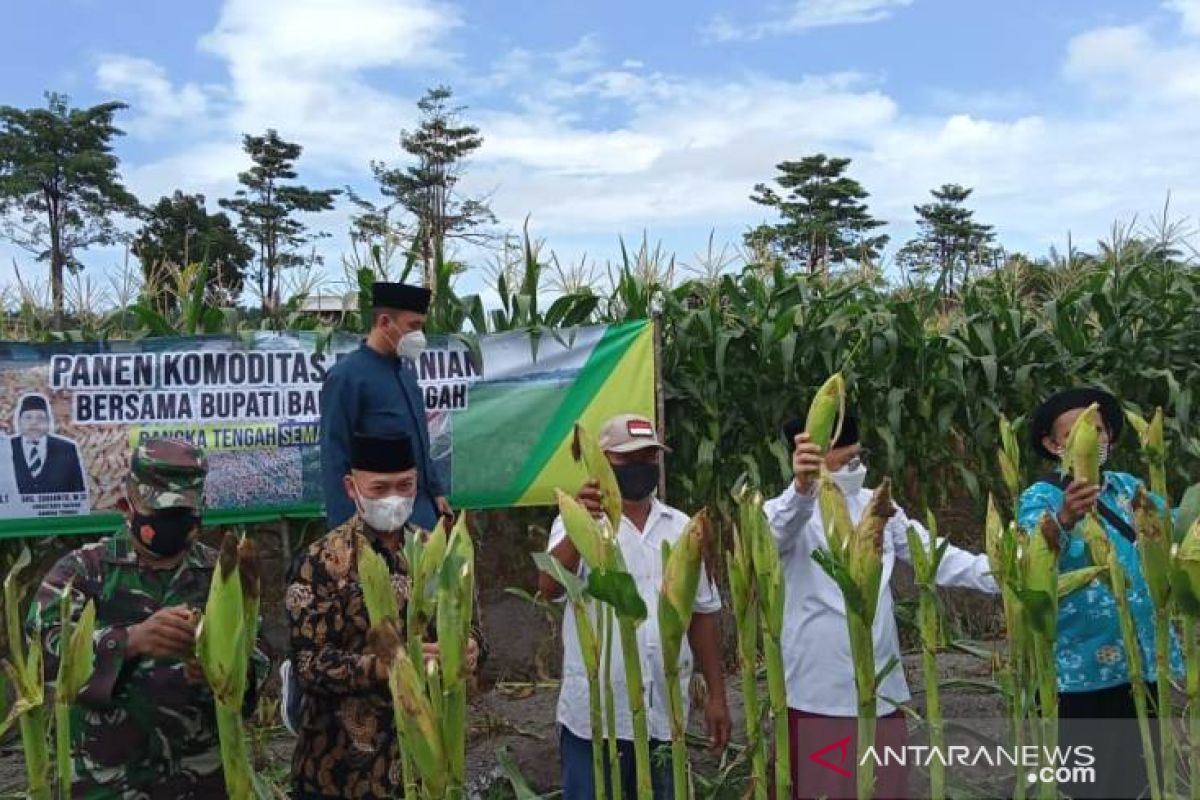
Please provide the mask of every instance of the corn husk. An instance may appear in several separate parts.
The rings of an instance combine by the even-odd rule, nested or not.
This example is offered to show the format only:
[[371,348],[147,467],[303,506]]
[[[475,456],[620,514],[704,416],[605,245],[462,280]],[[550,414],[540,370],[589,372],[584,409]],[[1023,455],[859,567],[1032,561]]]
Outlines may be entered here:
[[577,422],[574,428],[572,447],[572,455],[577,462],[582,462],[590,480],[595,481],[601,493],[601,503],[612,532],[619,530],[622,513],[622,500],[618,484],[610,462],[600,447],[597,438]]
[[810,403],[805,428],[812,442],[818,446],[822,452],[826,451],[839,435],[845,411],[846,387],[842,374],[838,372],[828,378],[818,391]]
[[1065,446],[1070,473],[1074,480],[1086,482],[1093,485],[1100,484],[1100,432],[1102,423],[1098,404],[1094,403],[1077,417],[1069,433]]

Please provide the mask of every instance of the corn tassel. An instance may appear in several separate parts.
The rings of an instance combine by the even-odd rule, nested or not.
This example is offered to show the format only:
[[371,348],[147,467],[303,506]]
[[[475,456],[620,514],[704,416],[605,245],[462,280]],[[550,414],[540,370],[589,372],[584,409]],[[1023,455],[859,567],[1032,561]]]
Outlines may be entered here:
[[828,518],[824,516],[825,506],[845,506],[844,496],[828,474],[822,474],[820,491],[823,502],[823,518],[828,548],[814,552],[814,559],[841,589],[846,610],[858,701],[856,789],[859,800],[868,800],[874,791],[874,764],[866,755],[868,748],[874,744],[877,712],[877,677],[872,632],[882,573],[882,538],[886,524],[896,511],[891,499],[890,483],[887,479],[877,488],[857,525],[847,529],[849,514],[838,507]]
[[71,707],[93,673],[95,656],[93,641],[96,611],[93,602],[88,600],[77,623],[72,623],[71,602],[72,587],[69,583],[61,595],[60,606],[59,665],[54,695],[55,707],[55,728],[59,797],[65,800],[70,797],[74,776],[71,754]]
[[19,615],[20,597],[18,575],[30,565],[32,559],[27,548],[23,550],[4,581],[4,599],[10,663],[4,664],[9,678],[16,689],[18,700],[9,715],[16,715],[22,739],[22,752],[25,762],[28,782],[27,793],[30,800],[51,800],[50,763],[47,740],[47,710],[45,706],[43,657],[40,642],[31,642],[27,653]]
[[812,442],[825,452],[840,434],[845,411],[846,395],[846,384],[840,371],[829,377],[817,392],[810,403],[805,428]]
[[1148,717],[1148,706],[1141,652],[1134,621],[1128,600],[1128,577],[1102,525],[1095,514],[1089,514],[1084,522],[1084,537],[1093,563],[1107,567],[1105,579],[1115,599],[1133,697],[1137,714],[1149,787],[1152,800],[1159,800],[1161,794],[1156,754],[1151,735]]
[[671,726],[673,782],[676,800],[686,800],[691,796],[686,743],[686,708],[679,682],[679,660],[683,639],[687,632],[693,612],[701,569],[703,549],[709,538],[710,530],[706,512],[702,510],[691,519],[683,534],[674,547],[664,540],[662,549],[663,569],[663,580],[657,607]]
[[250,661],[257,632],[258,584],[253,545],[230,531],[223,541],[217,567],[214,573],[203,617],[197,631],[197,656],[214,696],[225,782],[230,797],[239,800],[256,796],[246,734],[242,720],[242,708],[249,681]]
[[740,508],[740,524],[733,532],[733,546],[728,565],[731,600],[736,627],[740,674],[742,683],[744,714],[747,731],[747,749],[751,766],[751,787],[755,800],[768,800],[768,785],[762,726],[761,709],[756,676],[758,659],[759,601],[751,550],[751,516],[753,511],[748,503],[743,501]]
[[[925,543],[916,528],[912,526],[906,531],[918,593],[918,623],[922,644],[922,669],[926,695],[926,723],[929,729],[929,741],[932,752],[943,753],[944,737],[936,657],[942,643],[942,637],[937,590],[937,572],[949,544],[948,540],[938,540],[936,522],[931,514],[928,518],[929,530],[929,542]],[[930,761],[930,797],[934,800],[943,800],[945,796],[945,766],[938,757]]]

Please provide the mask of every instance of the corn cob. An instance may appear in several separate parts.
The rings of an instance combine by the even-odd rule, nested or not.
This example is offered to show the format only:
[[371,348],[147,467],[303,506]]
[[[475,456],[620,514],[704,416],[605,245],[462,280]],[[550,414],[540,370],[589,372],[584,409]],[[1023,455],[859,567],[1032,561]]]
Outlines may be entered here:
[[28,549],[23,547],[20,555],[4,581],[5,614],[10,662],[4,665],[9,678],[17,690],[17,701],[10,713],[16,716],[20,730],[28,782],[27,791],[30,800],[47,800],[51,797],[50,776],[50,761],[47,743],[47,711],[45,707],[43,654],[39,642],[31,642],[27,652],[19,616],[20,596],[18,577],[30,564],[32,559]]
[[703,549],[709,537],[710,530],[706,512],[702,510],[691,519],[683,534],[674,547],[664,540],[662,550],[663,566],[663,580],[657,607],[671,722],[674,792],[677,800],[686,800],[691,795],[687,761],[685,713],[684,699],[679,684],[679,657],[684,636],[690,624],[700,577]]
[[436,676],[427,676],[427,681],[423,681],[403,647],[397,641],[389,673],[389,688],[393,697],[395,723],[404,747],[421,782],[425,798],[445,798],[449,780],[446,767],[446,757],[433,706],[425,691],[425,682],[437,682]]
[[[239,547],[239,536],[230,530],[223,540],[217,567],[213,576],[203,618],[197,630],[197,656],[214,696],[226,787],[231,797],[240,800],[255,796],[253,776],[241,711],[250,673],[250,659],[257,630],[257,570],[249,563],[253,558],[253,547]],[[251,583],[243,583],[243,570],[252,570]]]
[[437,592],[437,624],[442,701],[439,716],[444,751],[447,757],[448,797],[461,798],[465,781],[466,712],[467,685],[466,652],[470,636],[474,591],[474,551],[466,524],[466,513],[459,516],[448,543],[440,570]]
[[1065,446],[1065,451],[1069,460],[1068,465],[1073,479],[1095,485],[1100,483],[1100,455],[1099,451],[1101,418],[1098,404],[1094,403],[1077,417],[1069,433]]
[[87,602],[77,622],[72,622],[71,583],[62,592],[60,603],[59,663],[54,695],[55,707],[55,730],[59,796],[64,800],[70,797],[74,776],[71,755],[71,708],[83,687],[90,679],[94,669],[95,652],[93,642],[96,612],[92,600]]
[[822,452],[826,451],[839,435],[845,412],[846,388],[842,374],[838,372],[828,378],[819,389],[810,403],[805,428],[812,442],[820,448]]
[[1158,800],[1161,796],[1156,752],[1151,736],[1148,718],[1148,706],[1141,652],[1134,621],[1128,599],[1128,577],[1100,521],[1092,514],[1084,520],[1084,537],[1093,563],[1107,568],[1104,578],[1115,599],[1131,687],[1138,719],[1149,786],[1152,800]]
[[1008,419],[1002,415],[999,424],[1001,443],[1001,448],[998,452],[997,456],[1002,478],[1011,501],[1014,505],[1014,509],[1019,500],[1021,485],[1020,449],[1011,425]]
[[1170,505],[1166,477],[1166,453],[1163,410],[1158,406],[1149,422],[1133,412],[1126,412],[1126,418],[1138,434],[1141,446],[1149,468],[1151,490]]
[[614,532],[619,530],[622,513],[622,499],[613,469],[605,454],[600,448],[598,440],[578,422],[574,428],[572,447],[572,455],[577,462],[582,461],[590,480],[595,481],[601,493],[601,503],[610,528]]

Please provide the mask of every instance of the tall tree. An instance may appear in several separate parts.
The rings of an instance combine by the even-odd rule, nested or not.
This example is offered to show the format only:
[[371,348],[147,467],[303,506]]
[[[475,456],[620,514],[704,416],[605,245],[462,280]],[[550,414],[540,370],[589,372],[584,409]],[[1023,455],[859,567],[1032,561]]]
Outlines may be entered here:
[[264,313],[276,313],[281,306],[280,278],[282,270],[303,264],[306,259],[298,253],[299,248],[326,234],[312,233],[297,215],[331,209],[339,189],[314,189],[289,182],[297,177],[295,163],[303,151],[301,145],[283,140],[274,129],[269,129],[264,136],[243,135],[243,148],[255,165],[237,176],[241,187],[232,198],[219,200],[220,205],[239,216],[239,227],[247,240],[258,248],[257,287]]
[[776,166],[778,173],[775,180],[783,194],[763,183],[756,184],[750,199],[755,203],[775,209],[783,220],[776,224],[762,224],[745,235],[747,246],[766,248],[783,258],[803,265],[809,273],[827,275],[831,265],[871,262],[878,258],[889,237],[874,232],[886,223],[871,217],[865,201],[869,194],[859,182],[844,175],[852,160],[817,154],[795,161],[785,161]]
[[456,189],[465,169],[467,158],[484,143],[479,128],[462,120],[465,107],[452,105],[453,91],[447,86],[438,86],[428,90],[418,104],[422,119],[415,131],[401,131],[401,146],[416,162],[412,165],[393,168],[382,162],[372,162],[372,169],[384,195],[394,199],[416,219],[416,251],[420,254],[426,286],[437,285],[436,267],[450,240],[485,242],[493,237],[485,228],[496,221],[486,197],[462,197]]
[[994,247],[995,235],[992,226],[975,222],[974,211],[964,205],[974,190],[957,184],[944,184],[939,188],[930,191],[935,201],[913,207],[918,217],[918,236],[905,244],[897,254],[897,262],[918,275],[936,275],[937,286],[947,295],[968,281],[975,267],[994,263],[1000,252]]
[[112,216],[137,214],[138,205],[135,197],[123,186],[118,171],[119,160],[112,152],[112,139],[123,134],[114,124],[115,113],[128,107],[121,102],[108,102],[88,108],[70,108],[68,96],[47,92],[45,108],[20,109],[9,106],[0,106],[0,235],[49,264],[55,327],[62,326],[64,271],[81,268],[75,253],[91,246],[113,244],[120,236]]
[[175,299],[169,289],[172,276],[189,264],[204,262],[208,264],[207,298],[211,304],[228,304],[242,291],[245,272],[252,264],[255,254],[254,249],[244,242],[225,213],[208,214],[203,195],[189,195],[177,190],[172,196],[162,198],[146,212],[145,222],[133,242],[132,249],[140,262],[152,302],[159,308],[168,310],[174,308]]

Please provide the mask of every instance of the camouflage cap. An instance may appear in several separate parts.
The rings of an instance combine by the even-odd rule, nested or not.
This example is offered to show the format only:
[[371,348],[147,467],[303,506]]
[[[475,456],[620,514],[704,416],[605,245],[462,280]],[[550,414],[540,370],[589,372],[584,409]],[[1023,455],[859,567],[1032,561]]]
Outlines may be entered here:
[[157,439],[144,442],[134,449],[131,459],[128,487],[131,500],[147,510],[159,510],[173,508],[186,508],[199,509],[203,507],[204,484],[208,464],[202,450],[183,440],[169,439]]

